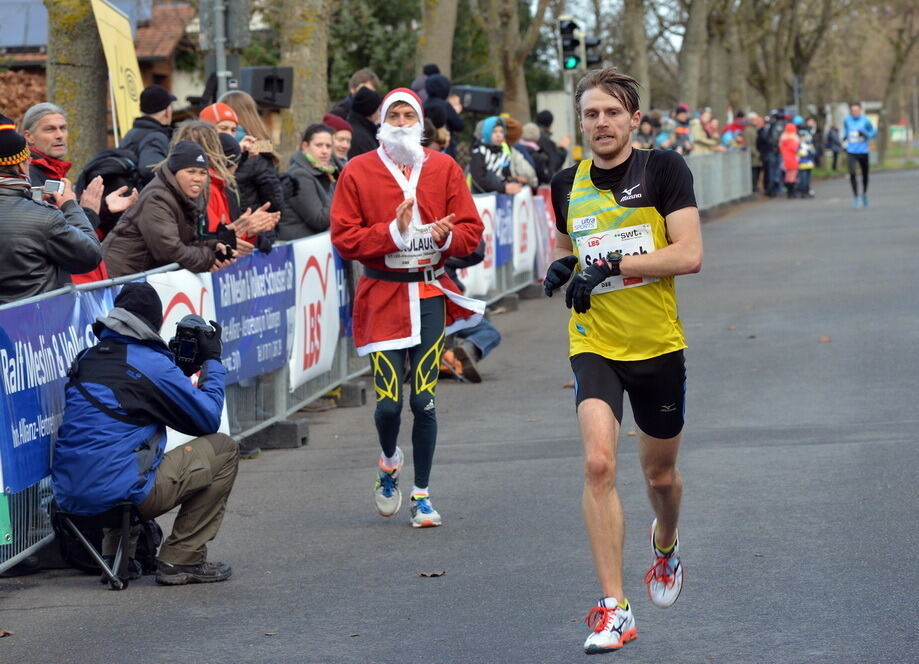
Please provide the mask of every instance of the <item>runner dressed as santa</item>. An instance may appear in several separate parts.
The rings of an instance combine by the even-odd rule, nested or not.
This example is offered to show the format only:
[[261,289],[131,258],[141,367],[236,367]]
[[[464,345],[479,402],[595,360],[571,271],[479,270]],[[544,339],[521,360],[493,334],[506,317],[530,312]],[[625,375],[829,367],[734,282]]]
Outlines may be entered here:
[[397,445],[403,398],[405,361],[408,356],[411,374],[409,403],[414,417],[412,436],[415,482],[411,496],[411,522],[414,527],[440,526],[443,521],[430,502],[429,483],[437,432],[435,394],[445,334],[479,323],[486,303],[464,297],[442,267],[448,256],[466,256],[477,248],[484,228],[459,166],[450,156],[422,148],[423,113],[420,98],[409,89],[399,87],[386,95],[381,106],[380,149],[354,157],[340,174],[331,209],[331,240],[343,258],[360,261],[365,268],[354,299],[353,334],[358,354],[371,356],[377,402],[375,420],[382,449],[373,493],[379,514],[391,517],[401,507],[402,497],[398,484],[404,455]]

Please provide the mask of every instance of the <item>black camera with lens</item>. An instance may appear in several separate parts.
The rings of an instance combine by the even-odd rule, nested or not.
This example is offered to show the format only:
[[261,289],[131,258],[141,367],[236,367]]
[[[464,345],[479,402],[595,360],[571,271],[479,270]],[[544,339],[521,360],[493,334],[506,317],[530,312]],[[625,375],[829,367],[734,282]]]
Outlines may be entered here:
[[[176,334],[168,343],[169,350],[175,355],[176,363],[186,375],[192,375],[200,369],[207,357],[206,351],[214,344],[213,338],[220,333],[201,317],[194,314],[188,314],[177,323]],[[219,337],[216,343],[220,344]]]

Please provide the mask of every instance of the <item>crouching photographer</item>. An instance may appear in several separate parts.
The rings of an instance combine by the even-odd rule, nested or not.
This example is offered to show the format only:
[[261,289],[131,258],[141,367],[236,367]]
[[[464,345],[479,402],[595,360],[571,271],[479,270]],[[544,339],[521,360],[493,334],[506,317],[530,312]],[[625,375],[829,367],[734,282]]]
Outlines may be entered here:
[[[207,561],[207,543],[217,535],[237,472],[239,453],[235,440],[218,431],[223,407],[225,369],[221,363],[220,325],[209,326],[197,316],[183,318],[169,347],[158,335],[164,314],[158,294],[148,283],[131,283],[124,286],[107,316],[98,318],[92,329],[100,342],[80,354],[72,364],[66,389],[66,405],[52,460],[52,481],[56,500],[65,511],[81,515],[98,515],[127,500],[135,504],[141,520],[148,521],[180,505],[171,535],[164,541],[157,559],[156,582],[164,586],[223,581],[231,577],[230,565]],[[198,437],[164,454],[167,427]],[[102,556],[115,555],[118,531],[105,532]],[[197,388],[187,378],[200,369]]]

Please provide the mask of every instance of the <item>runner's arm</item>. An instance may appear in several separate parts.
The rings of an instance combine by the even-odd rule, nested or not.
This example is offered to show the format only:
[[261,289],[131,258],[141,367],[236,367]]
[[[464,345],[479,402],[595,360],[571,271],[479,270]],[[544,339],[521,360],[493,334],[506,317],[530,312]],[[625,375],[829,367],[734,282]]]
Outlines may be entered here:
[[556,231],[556,245],[554,250],[553,259],[557,260],[573,254],[573,247],[570,236],[567,234]]
[[621,274],[627,276],[652,277],[666,277],[699,272],[702,268],[703,250],[699,213],[697,207],[685,207],[670,213],[665,218],[668,234],[672,242],[667,246],[650,253],[639,255],[625,255],[620,264]]

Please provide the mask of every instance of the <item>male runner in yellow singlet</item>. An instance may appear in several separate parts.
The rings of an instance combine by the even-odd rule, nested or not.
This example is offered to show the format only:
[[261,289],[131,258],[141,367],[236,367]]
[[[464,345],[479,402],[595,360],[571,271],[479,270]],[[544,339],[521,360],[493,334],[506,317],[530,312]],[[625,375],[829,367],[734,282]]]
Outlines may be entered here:
[[590,654],[616,650],[637,637],[635,619],[622,582],[624,521],[616,486],[616,454],[624,396],[627,391],[639,434],[639,455],[655,517],[649,534],[654,561],[645,578],[651,603],[664,608],[675,603],[684,581],[676,528],[683,485],[676,463],[682,428],[685,385],[684,336],[677,310],[674,276],[698,272],[702,264],[701,228],[690,172],[682,156],[670,151],[633,149],[630,136],[640,122],[638,82],[609,68],[590,72],[578,83],[576,102],[582,131],[594,157],[559,173],[552,179],[552,196],[558,230],[556,261],[549,267],[544,284],[547,296],[567,282],[566,305],[574,310],[569,323],[570,359],[574,373],[577,413],[585,453],[585,483],[581,507],[603,596],[586,618],[591,630],[583,649]]

